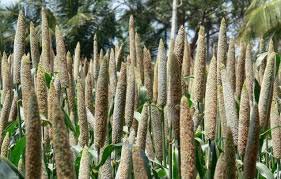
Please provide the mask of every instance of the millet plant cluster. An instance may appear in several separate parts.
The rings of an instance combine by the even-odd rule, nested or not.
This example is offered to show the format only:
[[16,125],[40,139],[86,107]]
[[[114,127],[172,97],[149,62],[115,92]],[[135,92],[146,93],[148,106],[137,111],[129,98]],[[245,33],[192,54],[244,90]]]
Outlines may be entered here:
[[[31,50],[26,54],[25,18],[22,12],[19,13],[14,42],[14,49],[12,54],[3,53],[1,61],[1,105],[0,130],[1,160],[6,162],[19,176],[29,179],[50,178],[66,179],[113,178],[123,179],[132,178],[140,179],[151,178],[248,178],[271,178],[280,176],[281,140],[280,98],[281,94],[280,86],[281,76],[279,71],[280,57],[275,51],[272,39],[260,41],[257,55],[253,53],[250,41],[240,41],[226,38],[226,21],[222,18],[217,45],[213,46],[212,59],[206,59],[206,43],[204,27],[200,27],[195,53],[193,57],[184,27],[180,25],[176,37],[169,40],[169,49],[165,48],[164,42],[160,40],[156,59],[152,59],[150,51],[143,44],[134,26],[134,18],[130,16],[128,44],[129,54],[125,56],[123,45],[104,51],[97,44],[98,37],[94,35],[92,59],[82,58],[79,41],[73,55],[65,47],[63,33],[57,24],[54,35],[49,31],[47,14],[43,8],[39,32],[30,22],[29,40]],[[54,37],[56,44],[54,49],[51,42]]]

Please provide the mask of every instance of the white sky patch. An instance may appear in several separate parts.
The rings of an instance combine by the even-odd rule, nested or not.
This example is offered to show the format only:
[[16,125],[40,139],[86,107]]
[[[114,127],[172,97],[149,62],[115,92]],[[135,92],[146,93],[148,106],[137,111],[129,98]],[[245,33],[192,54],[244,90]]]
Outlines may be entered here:
[[2,6],[7,7],[17,3],[19,0],[0,0],[0,6]]

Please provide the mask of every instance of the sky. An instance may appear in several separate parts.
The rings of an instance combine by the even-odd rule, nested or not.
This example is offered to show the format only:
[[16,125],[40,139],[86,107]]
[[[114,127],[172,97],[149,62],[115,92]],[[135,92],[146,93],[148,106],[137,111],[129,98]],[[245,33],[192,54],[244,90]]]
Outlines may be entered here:
[[17,0],[0,0],[0,5],[3,6],[1,5],[8,6],[14,3],[15,2],[19,1]]

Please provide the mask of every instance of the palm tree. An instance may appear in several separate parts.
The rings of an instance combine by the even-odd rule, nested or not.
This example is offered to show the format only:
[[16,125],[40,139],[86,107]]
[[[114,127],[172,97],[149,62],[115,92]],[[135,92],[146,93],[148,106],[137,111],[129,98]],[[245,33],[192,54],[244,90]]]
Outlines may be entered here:
[[[57,0],[53,1],[47,0],[36,0],[31,3],[27,0],[20,0],[8,7],[0,7],[0,51],[12,51],[13,38],[14,38],[16,22],[19,10],[23,10],[26,17],[26,24],[32,21],[37,26],[39,26],[41,21],[40,14],[42,6],[46,8],[50,30],[54,32],[57,23],[62,29],[65,39],[66,45],[68,49],[75,49],[76,43],[80,41],[82,53],[90,58],[92,51],[92,42],[93,34],[97,33],[99,38],[98,39],[99,46],[108,47],[113,47],[113,39],[118,32],[116,30],[115,12],[109,8],[111,0],[101,0],[97,1],[93,0]],[[28,37],[29,27],[27,24],[26,28],[26,41],[28,45]],[[40,27],[37,28],[40,34]]]
[[244,24],[240,32],[240,37],[244,38],[257,37],[266,37],[274,35],[276,37],[280,36],[281,18],[281,0],[253,0],[247,10],[244,19]]

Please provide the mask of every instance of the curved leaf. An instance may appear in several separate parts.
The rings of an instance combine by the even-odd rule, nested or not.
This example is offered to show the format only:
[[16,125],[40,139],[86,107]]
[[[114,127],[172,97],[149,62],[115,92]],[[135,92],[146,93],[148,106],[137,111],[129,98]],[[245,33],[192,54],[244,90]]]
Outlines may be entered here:
[[272,173],[267,166],[262,163],[258,162],[256,163],[256,167],[260,174],[261,175],[267,179],[274,179],[274,177]]

